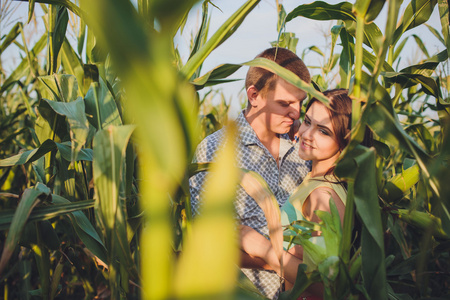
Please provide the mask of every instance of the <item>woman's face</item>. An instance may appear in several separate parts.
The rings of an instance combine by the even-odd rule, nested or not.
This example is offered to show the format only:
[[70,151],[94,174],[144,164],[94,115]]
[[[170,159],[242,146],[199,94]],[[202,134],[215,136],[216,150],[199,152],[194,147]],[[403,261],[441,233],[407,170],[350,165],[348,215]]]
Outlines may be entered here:
[[306,113],[305,118],[299,129],[299,139],[300,137],[299,153],[300,157],[305,160],[312,160],[314,164],[319,162],[323,165],[329,165],[330,168],[340,155],[339,147],[328,109],[319,101],[315,101],[311,105]]

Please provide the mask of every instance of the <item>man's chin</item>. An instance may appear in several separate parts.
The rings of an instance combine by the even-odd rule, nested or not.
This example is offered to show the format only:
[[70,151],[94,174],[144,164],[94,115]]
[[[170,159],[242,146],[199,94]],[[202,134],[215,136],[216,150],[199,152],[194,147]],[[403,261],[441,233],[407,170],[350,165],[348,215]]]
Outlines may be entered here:
[[276,133],[280,135],[284,134],[289,133],[290,129],[290,126],[289,128],[277,130],[279,131],[277,132]]

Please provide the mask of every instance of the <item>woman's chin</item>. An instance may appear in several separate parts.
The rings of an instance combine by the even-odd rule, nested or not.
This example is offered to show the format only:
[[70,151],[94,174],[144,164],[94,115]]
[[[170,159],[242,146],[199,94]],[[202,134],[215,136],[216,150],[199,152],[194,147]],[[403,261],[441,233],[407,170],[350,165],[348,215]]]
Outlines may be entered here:
[[299,157],[304,160],[311,160],[311,159],[310,155],[307,155],[303,153],[299,152]]

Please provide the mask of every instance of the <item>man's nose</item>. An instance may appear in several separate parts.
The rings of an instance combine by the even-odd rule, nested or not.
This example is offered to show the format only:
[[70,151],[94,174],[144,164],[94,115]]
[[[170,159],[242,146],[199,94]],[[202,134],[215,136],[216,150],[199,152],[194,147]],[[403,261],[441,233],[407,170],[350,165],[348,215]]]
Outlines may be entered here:
[[292,103],[291,106],[289,114],[290,118],[295,119],[299,119],[300,115],[300,107],[301,109],[300,103]]

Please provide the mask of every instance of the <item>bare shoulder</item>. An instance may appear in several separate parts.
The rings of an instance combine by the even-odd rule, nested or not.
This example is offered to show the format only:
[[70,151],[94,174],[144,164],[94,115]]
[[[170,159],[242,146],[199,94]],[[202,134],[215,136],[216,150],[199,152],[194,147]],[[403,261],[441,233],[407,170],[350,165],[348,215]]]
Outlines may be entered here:
[[314,212],[318,210],[330,212],[330,207],[329,203],[331,197],[332,198],[338,210],[341,220],[343,219],[343,215],[345,211],[345,206],[342,200],[332,188],[324,187],[319,187],[311,192],[305,202],[303,206],[303,212],[306,217],[311,220],[316,222],[318,221],[317,217]]
[[312,191],[309,196],[309,200],[313,203],[317,203],[318,204],[323,203],[327,205],[328,207],[330,197],[332,197],[335,202],[338,201],[342,201],[335,191],[331,188],[325,187],[319,187]]

